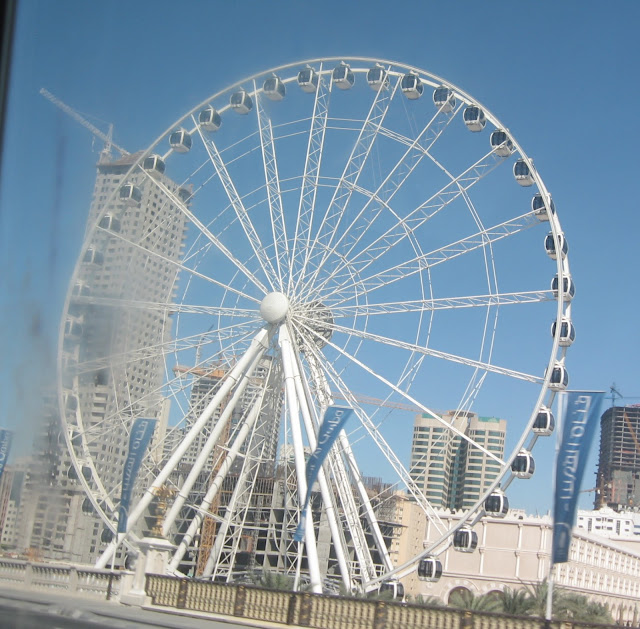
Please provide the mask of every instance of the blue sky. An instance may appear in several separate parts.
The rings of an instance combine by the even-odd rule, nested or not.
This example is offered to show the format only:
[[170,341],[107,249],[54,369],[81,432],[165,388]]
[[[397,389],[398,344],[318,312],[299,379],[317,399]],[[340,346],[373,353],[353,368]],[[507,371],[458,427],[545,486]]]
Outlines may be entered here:
[[[100,146],[85,129],[57,110],[37,92],[44,86],[104,129],[104,120],[115,124],[115,141],[131,151],[147,147],[165,128],[210,93],[255,72],[288,62],[324,56],[367,56],[390,59],[421,67],[454,83],[486,105],[511,131],[534,161],[556,203],[570,247],[571,270],[578,290],[572,311],[578,337],[567,358],[573,388],[604,390],[614,381],[629,403],[640,402],[640,336],[637,325],[640,216],[636,183],[640,126],[637,114],[640,5],[634,2],[588,3],[574,1],[525,3],[503,2],[324,2],[322,6],[304,2],[199,2],[139,1],[134,3],[30,0],[20,2],[0,195],[0,246],[3,270],[0,294],[3,331],[3,361],[0,383],[0,426],[21,427],[17,442],[24,447],[39,413],[38,390],[52,374],[55,362],[55,338],[65,290],[82,240]],[[549,508],[551,444],[540,449],[537,474],[526,486],[526,497],[519,494],[520,483],[511,487],[512,504],[543,512]],[[594,486],[595,459],[588,467],[583,488]],[[589,506],[593,494],[584,494],[582,505]]]

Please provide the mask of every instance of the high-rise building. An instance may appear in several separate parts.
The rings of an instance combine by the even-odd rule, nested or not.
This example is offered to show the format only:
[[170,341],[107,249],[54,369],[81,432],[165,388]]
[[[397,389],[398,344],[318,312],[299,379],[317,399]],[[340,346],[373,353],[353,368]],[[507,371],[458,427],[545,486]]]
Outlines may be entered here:
[[[179,262],[182,257],[187,224],[185,215],[164,190],[168,190],[187,202],[187,193],[161,173],[126,175],[140,154],[134,154],[112,161],[102,158],[97,166],[97,176],[86,230],[93,235],[77,270],[66,316],[62,351],[64,402],[70,438],[82,443],[85,455],[99,471],[99,482],[116,503],[128,446],[127,428],[136,417],[157,418],[160,426],[166,425],[167,405],[161,394],[164,370],[162,353],[145,350],[171,339],[171,307],[177,289]],[[110,535],[75,476],[61,431],[63,427],[57,411],[57,400],[55,396],[47,406],[51,416],[44,422],[48,440],[39,435],[35,448],[38,455],[48,462],[30,481],[30,511],[27,521],[25,546],[40,546],[46,557],[93,564]],[[98,482],[88,464],[82,469],[89,484],[95,488]],[[139,308],[142,302],[166,304],[166,308]],[[140,354],[137,360],[118,360],[136,353]],[[119,192],[128,186],[129,196]],[[73,425],[83,427],[75,433]]]
[[640,505],[640,405],[621,407],[612,407],[606,410],[601,418],[601,430],[599,456],[594,507],[597,509],[606,505],[617,511],[631,509],[637,509]]
[[[441,421],[427,414],[416,415],[412,445],[410,475],[432,505],[437,508],[466,509],[476,503],[500,472],[500,464],[485,453],[451,430]],[[479,417],[476,413],[460,411],[449,411],[441,419],[499,458],[503,459],[506,431],[506,421],[491,417]]]

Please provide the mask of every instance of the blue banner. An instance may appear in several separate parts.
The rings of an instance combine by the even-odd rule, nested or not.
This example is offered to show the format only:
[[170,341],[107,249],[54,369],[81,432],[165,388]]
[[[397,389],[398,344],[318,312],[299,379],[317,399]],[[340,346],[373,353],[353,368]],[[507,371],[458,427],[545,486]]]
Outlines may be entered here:
[[307,508],[311,499],[312,487],[316,480],[323,463],[337,437],[353,410],[347,407],[329,406],[325,412],[323,420],[318,433],[317,447],[308,459],[305,474],[307,485],[307,493],[301,511],[301,519],[294,535],[294,540],[300,542],[304,537]]
[[556,472],[553,529],[552,564],[568,561],[572,530],[575,520],[577,502],[585,466],[594,432],[599,421],[601,405],[605,392],[570,391],[562,394],[565,404],[562,420],[562,430],[556,462]]
[[5,429],[0,429],[0,479],[9,456],[10,451],[13,431]]
[[155,426],[156,420],[147,418],[137,418],[134,423],[130,434],[128,455],[123,470],[121,498],[118,513],[119,512],[117,533],[126,533],[127,520],[132,491],[142,460],[144,453],[153,434]]

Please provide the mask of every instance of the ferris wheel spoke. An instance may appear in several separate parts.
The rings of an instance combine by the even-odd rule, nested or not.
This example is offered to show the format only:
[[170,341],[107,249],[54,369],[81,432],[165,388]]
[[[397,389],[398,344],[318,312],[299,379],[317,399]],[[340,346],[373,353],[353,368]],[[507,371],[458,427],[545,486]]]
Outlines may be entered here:
[[259,289],[264,293],[268,292],[264,284],[242,263],[238,260],[229,248],[225,246],[189,208],[186,204],[173,193],[164,183],[145,172],[149,181],[160,190],[165,197],[171,201],[174,206],[178,208],[209,242],[214,246],[239,270]]
[[340,326],[334,323],[331,327],[334,331],[343,333],[351,336],[373,341],[379,344],[402,349],[422,354],[455,363],[464,365],[497,374],[537,384],[543,384],[544,378],[502,367],[492,364],[425,347],[357,329]]
[[353,305],[331,306],[331,313],[335,319],[357,317],[364,317],[409,312],[416,312],[442,310],[450,310],[464,308],[484,308],[496,306],[547,302],[556,300],[552,291],[534,291],[515,293],[501,293],[473,296],[452,297],[393,302],[367,303]]
[[323,76],[321,63],[318,84],[315,92],[314,105],[310,128],[300,192],[292,253],[292,260],[291,271],[289,278],[288,291],[292,292],[293,279],[301,273],[306,264],[298,259],[306,260],[316,204],[316,199],[320,174],[327,123],[331,90],[331,81],[326,81]]
[[[331,363],[323,359],[314,348],[314,352],[327,377],[341,393],[341,397],[347,401],[358,417],[363,428],[372,439],[382,454],[392,467],[398,476],[399,480],[408,490],[421,507],[426,515],[434,524],[439,531],[445,530],[444,525],[436,512],[426,499],[423,493],[417,486],[406,469],[395,454],[371,419],[358,402]],[[343,451],[350,453],[351,448],[346,437],[343,433],[341,443]],[[355,466],[355,458],[352,462]]]
[[[131,248],[141,252],[150,258],[160,260],[164,263],[173,267],[177,270],[183,271],[188,275],[199,278],[224,290],[257,303],[261,303],[259,299],[249,294],[234,287],[219,281],[205,274],[199,272],[195,269],[187,266],[182,263],[167,257],[161,253],[131,240],[125,237],[120,234],[109,232],[110,237],[116,238]],[[97,228],[103,231],[102,228]]]
[[[316,270],[309,283],[315,283],[319,273],[330,257],[335,256],[338,248],[342,245],[346,252],[341,256],[352,261],[358,257],[352,253],[363,237],[377,220],[385,207],[389,208],[390,202],[440,137],[455,116],[456,111],[448,113],[438,110],[418,134],[416,138],[392,167],[390,171],[374,193],[368,199],[355,217],[338,236],[338,229],[331,232],[326,242],[321,242],[320,260],[316,265]],[[371,208],[373,200],[378,198],[382,199],[383,203],[377,203]],[[394,214],[400,225],[404,225],[404,220]]]
[[392,89],[378,89],[365,120],[360,128],[358,136],[322,219],[312,243],[306,249],[304,267],[306,267],[316,248],[324,249],[329,247],[344,217],[346,208],[353,194],[354,186],[358,180],[368,159],[380,128],[387,114],[396,91],[400,83],[399,76]]
[[[534,226],[538,222],[531,212],[523,215],[454,242],[425,254],[421,254],[412,259],[387,268],[367,277],[357,279],[359,283],[365,287],[369,293],[427,269],[431,269],[440,264],[480,249],[490,246],[494,243],[517,234]],[[356,285],[343,283],[338,285],[329,296],[347,291]],[[374,260],[360,268],[360,272],[364,271]],[[383,256],[386,251],[378,254],[376,258]],[[339,275],[334,280],[339,281]]]
[[[358,251],[354,251],[352,246],[350,261],[360,273],[386,254],[403,241],[409,234],[414,233],[428,221],[485,177],[503,162],[506,158],[498,156],[495,152],[491,151],[455,178],[450,181],[437,192],[424,202],[404,216],[367,246]],[[519,220],[526,220],[522,216]]]
[[[331,341],[328,341],[327,344],[362,370],[375,378],[389,389],[403,398],[407,402],[421,409],[422,412],[427,414],[438,421],[451,432],[463,439],[472,446],[476,448],[493,460],[502,465],[503,461],[498,457],[441,417],[439,414],[431,410],[411,396],[411,395],[368,366],[351,354]],[[314,330],[304,325],[307,332],[319,339],[326,340],[322,337]],[[325,364],[329,370],[333,371],[334,369],[327,361]],[[373,430],[371,436],[375,439],[374,434],[377,434],[378,430]],[[366,428],[368,424],[365,420],[362,425]],[[349,395],[345,390],[342,395]],[[391,450],[391,454],[394,458],[395,456]]]
[[258,91],[254,80],[254,91],[256,98],[257,119],[258,123],[262,156],[269,208],[270,212],[274,251],[279,290],[284,290],[284,274],[289,270],[291,262],[281,192],[273,129],[272,124],[264,109],[261,96]]
[[240,222],[248,242],[251,247],[270,286],[271,290],[275,290],[277,278],[277,274],[253,224],[233,181],[229,173],[226,165],[215,143],[210,138],[206,138],[198,126],[198,133],[218,176],[236,216]]
[[88,297],[79,296],[74,298],[74,303],[81,305],[86,305],[127,309],[163,312],[167,312],[172,315],[179,314],[201,314],[213,316],[256,320],[256,308],[248,309],[179,303],[167,302],[155,302],[130,299],[109,297],[92,296]]

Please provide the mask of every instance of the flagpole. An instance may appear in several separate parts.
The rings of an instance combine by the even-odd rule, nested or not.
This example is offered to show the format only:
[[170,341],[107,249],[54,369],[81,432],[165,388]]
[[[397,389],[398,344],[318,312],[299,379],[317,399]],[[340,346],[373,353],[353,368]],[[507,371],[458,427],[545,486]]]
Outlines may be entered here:
[[[562,437],[563,413],[563,409],[566,393],[562,391],[558,393],[558,401],[556,410],[558,421],[557,421],[555,445],[555,459],[552,474],[552,495],[555,497],[557,477],[557,466],[560,447],[560,441]],[[549,567],[547,579],[547,599],[546,604],[545,619],[550,622],[552,618],[554,574],[553,551],[553,535],[555,528],[555,503],[552,507],[552,512],[551,545],[549,561]]]

